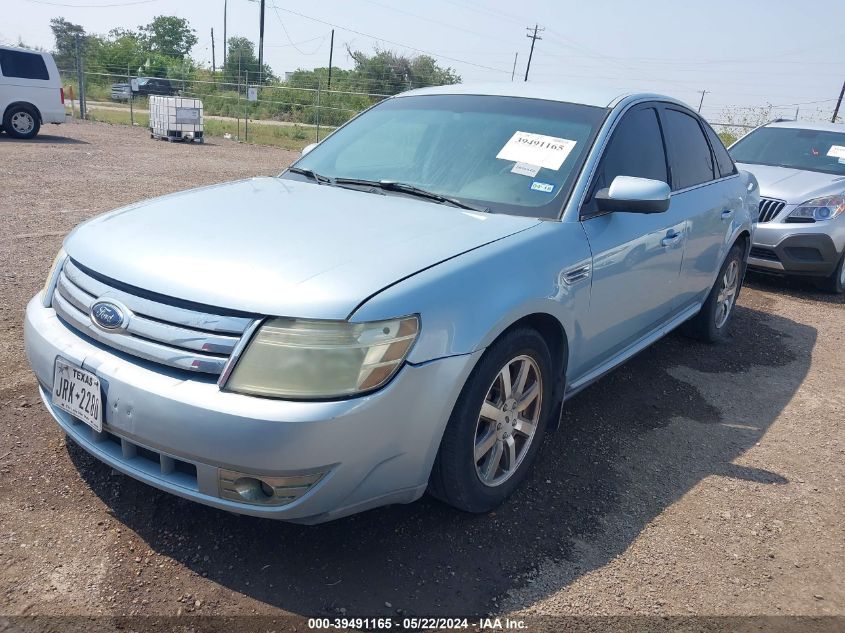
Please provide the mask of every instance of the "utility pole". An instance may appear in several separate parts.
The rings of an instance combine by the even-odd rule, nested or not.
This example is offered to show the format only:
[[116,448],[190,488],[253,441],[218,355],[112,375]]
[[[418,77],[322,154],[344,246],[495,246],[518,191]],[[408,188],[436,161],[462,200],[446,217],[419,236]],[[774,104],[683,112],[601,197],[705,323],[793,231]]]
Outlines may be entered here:
[[216,63],[215,52],[214,33],[213,26],[211,29],[212,57],[212,70],[213,74],[216,74]]
[[81,53],[81,36],[76,33],[75,38],[76,64],[77,70],[78,94],[80,117],[83,120],[87,118],[87,112],[85,94],[84,68]]
[[223,45],[223,66],[225,70],[227,55],[227,0],[224,0],[224,14],[223,37],[224,38]]
[[702,106],[703,104],[704,95],[710,91],[704,90],[698,92],[701,94],[700,104],[699,102],[698,111],[700,114]]
[[515,71],[517,63],[518,56],[518,52],[515,53],[515,54],[511,80],[512,82],[514,81]]
[[843,95],[845,95],[845,82],[844,82],[838,98],[837,102],[831,121],[833,123],[835,123],[838,116],[839,110],[843,99]]
[[544,31],[536,23],[534,28],[533,26],[533,34],[530,33],[532,27],[525,27],[530,32],[525,36],[533,40],[530,49],[529,57],[526,69],[524,81],[527,82],[535,44],[537,39],[543,39],[538,35],[538,31]]
[[332,73],[333,55],[334,30],[333,28],[331,32],[330,47],[329,64],[327,85],[327,89],[330,90]]
[[259,76],[259,84],[262,84],[263,62],[263,53],[264,31],[265,4],[265,0],[261,0],[260,3],[259,37],[259,52],[258,56]]

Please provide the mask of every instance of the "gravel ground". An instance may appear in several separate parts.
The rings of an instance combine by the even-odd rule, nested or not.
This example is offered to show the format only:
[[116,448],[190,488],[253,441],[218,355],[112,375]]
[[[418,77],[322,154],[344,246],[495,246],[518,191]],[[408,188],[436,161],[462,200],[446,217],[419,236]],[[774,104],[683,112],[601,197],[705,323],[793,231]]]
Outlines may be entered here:
[[428,498],[411,505],[384,508],[322,526],[304,527],[232,515],[179,500],[115,472],[67,442],[41,404],[21,346],[24,304],[38,289],[63,236],[81,220],[132,201],[193,186],[281,170],[294,156],[289,152],[214,139],[202,146],[152,142],[144,131],[102,124],[77,123],[44,129],[45,134],[32,142],[17,142],[0,135],[0,253],[2,268],[0,297],[0,614],[151,615],[459,615],[516,613],[526,615],[845,615],[845,503],[845,352],[845,302],[805,285],[752,276],[742,293],[730,342],[712,348],[672,334],[566,404],[561,429],[547,438],[539,463],[521,491],[498,511],[482,516],[464,516]]

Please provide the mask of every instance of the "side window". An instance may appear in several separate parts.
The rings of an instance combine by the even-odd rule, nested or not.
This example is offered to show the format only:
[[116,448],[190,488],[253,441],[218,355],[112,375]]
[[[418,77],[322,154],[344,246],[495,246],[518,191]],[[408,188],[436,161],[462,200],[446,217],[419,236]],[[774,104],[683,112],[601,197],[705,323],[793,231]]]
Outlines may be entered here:
[[583,211],[588,214],[595,212],[594,196],[597,191],[610,186],[615,177],[621,175],[653,179],[668,182],[665,151],[660,127],[655,109],[648,107],[628,112],[616,127],[606,148],[594,178],[589,199]]
[[718,170],[721,177],[725,177],[737,173],[737,171],[732,159],[721,140],[715,132],[710,126],[705,124],[703,126],[708,137],[715,156]]
[[0,49],[0,72],[6,77],[12,77],[28,79],[49,80],[49,74],[46,65],[42,56],[38,54],[12,50]]
[[664,112],[665,129],[669,148],[673,179],[672,186],[673,190],[677,190],[707,182],[716,178],[715,173],[712,153],[699,123],[695,117],[681,111],[667,108]]

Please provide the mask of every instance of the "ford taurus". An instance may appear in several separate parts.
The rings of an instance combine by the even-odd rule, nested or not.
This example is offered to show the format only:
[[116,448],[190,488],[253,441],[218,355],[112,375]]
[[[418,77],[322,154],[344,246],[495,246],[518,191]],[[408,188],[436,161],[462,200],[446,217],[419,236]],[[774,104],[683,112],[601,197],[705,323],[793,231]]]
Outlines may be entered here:
[[27,305],[25,347],[46,407],[71,440],[113,468],[171,493],[229,511],[313,524],[385,504],[413,502],[427,491],[459,510],[484,512],[503,502],[526,476],[565,400],[676,327],[709,342],[725,338],[740,290],[760,198],[752,175],[739,171],[711,127],[681,102],[655,95],[506,84],[428,88],[388,98],[325,138],[278,177],[253,179],[196,189],[141,202],[87,221],[68,235],[40,293]]

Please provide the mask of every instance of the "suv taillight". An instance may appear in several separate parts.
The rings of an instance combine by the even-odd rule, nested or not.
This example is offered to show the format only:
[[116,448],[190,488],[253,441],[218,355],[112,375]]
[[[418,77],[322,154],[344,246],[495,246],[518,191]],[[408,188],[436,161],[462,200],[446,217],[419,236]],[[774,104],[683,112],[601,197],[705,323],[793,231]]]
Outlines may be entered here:
[[64,105],[65,103],[65,98],[64,91],[63,87],[60,87],[60,94],[61,104]]

